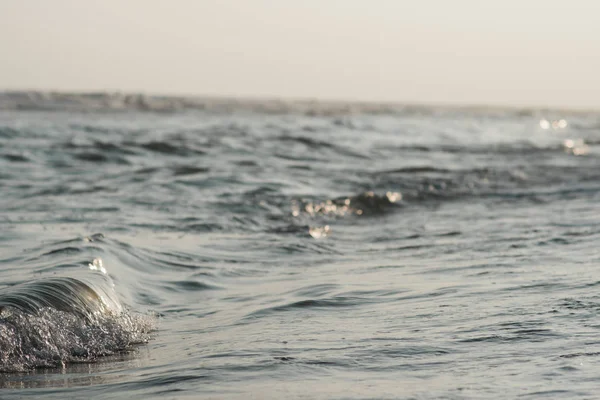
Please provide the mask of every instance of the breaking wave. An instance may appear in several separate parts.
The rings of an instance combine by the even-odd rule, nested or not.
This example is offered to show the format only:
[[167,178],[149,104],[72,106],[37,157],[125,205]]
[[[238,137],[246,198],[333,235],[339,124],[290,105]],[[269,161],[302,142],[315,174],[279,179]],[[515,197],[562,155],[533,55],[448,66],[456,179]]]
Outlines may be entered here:
[[63,367],[69,363],[94,362],[100,357],[131,351],[134,345],[147,342],[154,327],[154,320],[150,317],[131,313],[123,307],[118,298],[111,279],[104,271],[101,260],[97,259],[89,266],[94,270],[77,271],[66,276],[44,278],[4,288],[0,292],[0,372],[15,372],[39,368]]

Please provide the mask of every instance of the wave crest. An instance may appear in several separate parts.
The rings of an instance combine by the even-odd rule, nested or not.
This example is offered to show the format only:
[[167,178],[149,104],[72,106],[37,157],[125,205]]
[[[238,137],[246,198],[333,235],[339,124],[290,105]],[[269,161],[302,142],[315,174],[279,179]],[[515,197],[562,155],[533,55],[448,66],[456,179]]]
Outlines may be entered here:
[[13,286],[0,291],[0,311],[5,312],[12,310],[17,310],[23,313],[34,314],[45,308],[51,308],[73,314],[81,318],[90,320],[101,314],[118,314],[122,312],[122,307],[114,291],[110,285],[112,284],[107,276],[102,273],[88,273],[103,284],[96,283],[92,284],[90,279],[76,278],[71,276],[46,278]]

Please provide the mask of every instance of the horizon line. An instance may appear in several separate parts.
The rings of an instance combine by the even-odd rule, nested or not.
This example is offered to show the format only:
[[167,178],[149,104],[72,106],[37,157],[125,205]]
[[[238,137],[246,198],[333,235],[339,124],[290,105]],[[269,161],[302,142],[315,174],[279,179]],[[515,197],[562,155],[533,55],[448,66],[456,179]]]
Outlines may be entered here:
[[0,93],[30,93],[86,96],[102,94],[107,95],[136,96],[144,96],[157,99],[162,98],[198,100],[231,101],[229,102],[252,103],[267,102],[295,104],[350,105],[431,108],[474,110],[536,111],[590,113],[600,113],[600,106],[563,106],[482,102],[478,103],[468,102],[411,101],[397,100],[351,99],[345,99],[323,96],[324,97],[314,96],[309,97],[259,94],[255,95],[241,94],[242,95],[220,94],[170,93],[139,90],[103,89],[84,89],[16,88],[0,88]]

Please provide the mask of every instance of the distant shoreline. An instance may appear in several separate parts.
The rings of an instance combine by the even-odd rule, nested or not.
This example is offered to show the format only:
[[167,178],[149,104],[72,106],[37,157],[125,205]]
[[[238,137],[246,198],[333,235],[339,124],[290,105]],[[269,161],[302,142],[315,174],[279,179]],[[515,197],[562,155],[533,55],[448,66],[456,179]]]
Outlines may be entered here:
[[57,111],[61,110],[82,111],[127,111],[172,112],[188,110],[203,110],[228,112],[237,111],[245,111],[271,113],[298,113],[313,115],[382,114],[448,112],[469,112],[489,114],[510,113],[530,115],[557,113],[597,114],[600,109],[563,107],[504,105],[437,103],[418,103],[379,101],[336,100],[313,98],[287,98],[251,96],[187,95],[172,95],[114,91],[69,91],[47,90],[20,90],[9,89],[0,91],[0,110],[20,110]]

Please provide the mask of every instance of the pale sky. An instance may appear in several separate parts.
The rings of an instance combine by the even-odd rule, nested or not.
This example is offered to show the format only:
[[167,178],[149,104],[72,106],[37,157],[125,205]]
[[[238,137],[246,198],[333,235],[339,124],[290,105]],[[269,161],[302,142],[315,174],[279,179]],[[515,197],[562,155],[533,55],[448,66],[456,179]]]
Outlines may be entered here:
[[600,108],[600,0],[224,0],[0,0],[0,89],[34,89],[76,91],[116,91],[168,94],[302,98],[433,103],[558,106],[578,108]]

